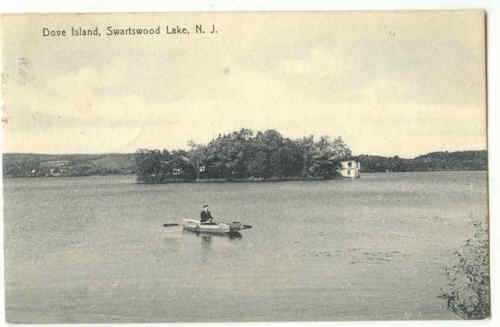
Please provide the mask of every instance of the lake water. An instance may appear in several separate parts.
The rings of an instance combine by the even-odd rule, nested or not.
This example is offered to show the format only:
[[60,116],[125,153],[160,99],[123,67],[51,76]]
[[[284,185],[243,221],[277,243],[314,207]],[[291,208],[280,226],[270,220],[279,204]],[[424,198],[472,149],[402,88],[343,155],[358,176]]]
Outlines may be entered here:
[[[305,182],[140,185],[131,176],[4,179],[6,296],[6,316],[10,322],[139,322],[162,321],[220,321],[426,319],[456,319],[454,315],[447,311],[445,302],[437,297],[446,280],[443,271],[445,264],[453,258],[453,253],[471,233],[470,219],[487,221],[487,176],[486,172],[434,172],[430,173],[364,174],[361,179]],[[162,223],[180,223],[182,218],[197,218],[203,203],[209,203],[215,218],[224,221],[237,220],[254,226],[237,238],[198,235],[182,231],[181,227],[163,228]]]

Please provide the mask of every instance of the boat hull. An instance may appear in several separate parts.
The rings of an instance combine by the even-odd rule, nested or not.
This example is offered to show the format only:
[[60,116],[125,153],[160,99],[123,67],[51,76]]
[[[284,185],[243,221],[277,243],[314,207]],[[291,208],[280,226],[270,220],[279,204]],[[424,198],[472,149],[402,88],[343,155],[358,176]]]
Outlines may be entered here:
[[236,233],[243,229],[239,222],[234,222],[230,224],[225,223],[203,224],[198,220],[192,219],[183,219],[183,229],[189,231],[197,233],[225,234]]

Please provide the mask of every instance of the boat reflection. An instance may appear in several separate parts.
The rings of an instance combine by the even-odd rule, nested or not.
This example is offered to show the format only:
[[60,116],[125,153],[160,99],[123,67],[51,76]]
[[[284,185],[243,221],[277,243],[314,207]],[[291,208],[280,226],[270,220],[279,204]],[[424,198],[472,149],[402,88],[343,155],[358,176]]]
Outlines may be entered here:
[[220,234],[209,233],[201,232],[195,232],[184,230],[183,229],[183,234],[195,235],[203,240],[210,240],[211,242],[212,237],[217,238],[224,238],[234,240],[241,239],[243,235],[239,232],[235,232]]
[[205,235],[207,234],[203,235],[196,235],[201,237],[201,243],[202,249],[209,250],[211,249],[212,238],[211,235]]

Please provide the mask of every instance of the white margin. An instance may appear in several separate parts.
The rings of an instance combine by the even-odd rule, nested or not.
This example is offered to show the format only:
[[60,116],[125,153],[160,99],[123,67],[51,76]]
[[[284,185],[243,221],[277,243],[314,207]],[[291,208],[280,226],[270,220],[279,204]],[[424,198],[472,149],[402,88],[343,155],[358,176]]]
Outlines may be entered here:
[[[497,220],[499,204],[498,194],[500,183],[498,179],[499,134],[495,128],[500,125],[498,110],[498,95],[495,91],[499,89],[498,83],[499,71],[498,58],[500,58],[499,46],[500,38],[499,20],[500,0],[396,0],[376,1],[349,0],[339,1],[317,0],[276,0],[272,1],[258,0],[193,0],[189,1],[133,0],[119,0],[97,1],[81,0],[77,1],[57,0],[2,0],[0,4],[0,13],[20,13],[123,12],[135,12],[238,11],[260,11],[343,10],[435,10],[484,9],[487,13],[488,102],[489,180],[491,271],[492,281],[491,286],[492,302],[492,312],[491,319],[480,321],[380,321],[346,322],[302,322],[270,323],[225,323],[224,326],[288,326],[292,327],[305,326],[344,326],[348,327],[387,326],[442,326],[446,327],[465,326],[500,326],[498,295],[498,278],[494,278],[498,273],[499,252],[498,243],[500,233]],[[0,325],[5,325],[3,228],[3,186],[0,190],[0,293]],[[102,324],[99,326],[171,326],[180,324],[168,323],[170,324]],[[222,324],[206,323],[182,323],[185,327],[218,326]],[[2,150],[2,135],[0,126],[0,150]],[[57,326],[75,326],[70,324],[63,324]],[[0,107],[3,101],[0,93]],[[31,325],[26,326],[48,326],[48,325]]]

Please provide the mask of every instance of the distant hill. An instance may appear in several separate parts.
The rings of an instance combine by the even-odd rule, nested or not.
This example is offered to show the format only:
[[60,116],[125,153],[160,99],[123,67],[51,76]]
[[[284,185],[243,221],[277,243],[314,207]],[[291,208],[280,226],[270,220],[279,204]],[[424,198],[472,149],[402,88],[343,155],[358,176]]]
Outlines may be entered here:
[[60,176],[82,176],[99,175],[122,174],[135,174],[135,154],[117,154],[113,153],[107,154],[66,154],[62,155],[40,154],[3,153],[3,174],[7,177],[27,177]]
[[360,155],[356,157],[361,162],[361,172],[378,172],[391,171],[395,172],[418,171],[469,170],[488,170],[488,157],[486,149],[479,151],[434,152],[419,156],[412,159],[401,158],[397,156],[392,157],[388,157],[368,155]]
[[[4,153],[3,158],[3,171],[4,177],[82,176],[99,175],[124,175],[136,173],[135,153],[121,154],[112,153],[106,154],[66,154],[60,155],[42,154]],[[412,158],[389,157],[369,155],[360,155],[354,158],[361,162],[361,172],[381,172],[390,171],[397,172],[420,171],[465,170],[488,170],[487,150],[479,151],[434,152]]]

